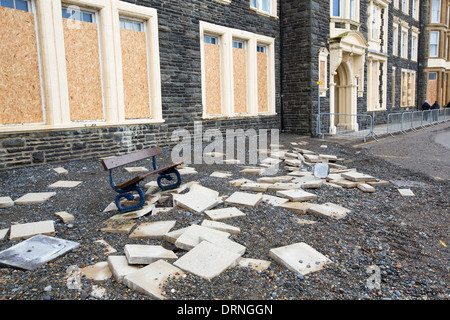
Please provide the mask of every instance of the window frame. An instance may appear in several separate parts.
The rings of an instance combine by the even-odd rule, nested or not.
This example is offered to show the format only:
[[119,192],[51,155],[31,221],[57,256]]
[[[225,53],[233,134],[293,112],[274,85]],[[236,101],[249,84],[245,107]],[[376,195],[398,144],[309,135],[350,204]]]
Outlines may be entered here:
[[[429,57],[434,58],[439,57],[439,48],[440,32],[438,31],[430,31],[429,36],[430,34],[429,45]],[[437,35],[436,39],[436,43],[432,43],[432,40],[434,40],[432,36],[432,35],[436,34]],[[435,50],[432,50],[432,47],[435,47]]]
[[[430,23],[440,23],[441,9],[441,4],[442,6],[441,0],[432,0],[431,2],[430,19]],[[439,2],[438,3],[437,9],[436,9],[434,4],[436,4],[435,1]],[[437,19],[434,19],[435,18]]]

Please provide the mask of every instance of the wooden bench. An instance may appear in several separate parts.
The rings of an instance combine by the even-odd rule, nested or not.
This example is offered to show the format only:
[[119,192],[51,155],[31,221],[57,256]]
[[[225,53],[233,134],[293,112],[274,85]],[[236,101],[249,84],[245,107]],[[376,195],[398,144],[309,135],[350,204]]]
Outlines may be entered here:
[[[101,160],[104,169],[110,173],[110,183],[113,190],[119,193],[115,199],[115,204],[120,212],[126,212],[141,209],[145,202],[145,195],[138,183],[144,179],[154,174],[158,174],[157,183],[160,189],[164,191],[178,187],[181,182],[181,177],[176,167],[183,162],[172,163],[163,167],[158,168],[156,164],[156,156],[162,153],[160,146],[151,148],[119,156],[108,158]],[[148,158],[152,158],[153,166],[153,170],[148,172],[143,173],[137,176],[132,179],[117,185],[114,181],[113,174],[113,169],[138,161]],[[140,201],[138,204],[127,206],[122,206],[120,202],[121,198],[125,198],[130,201],[135,199],[135,196],[131,193],[135,191],[139,194]]]

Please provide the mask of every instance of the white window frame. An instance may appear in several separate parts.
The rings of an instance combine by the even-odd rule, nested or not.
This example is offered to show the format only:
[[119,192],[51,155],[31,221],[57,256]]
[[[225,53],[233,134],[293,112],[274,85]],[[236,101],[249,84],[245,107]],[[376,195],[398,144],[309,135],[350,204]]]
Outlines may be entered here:
[[412,2],[412,7],[411,14],[412,16],[415,20],[419,20],[419,9],[420,5],[419,0],[411,0]]
[[[203,118],[208,119],[222,117],[252,116],[275,115],[275,39],[273,38],[241,30],[222,26],[203,21],[200,21],[200,37],[202,40],[205,34],[212,34],[217,35],[221,44],[221,61],[222,75],[221,73],[222,86],[221,90],[222,94],[222,114],[218,115],[210,115],[206,113],[205,69],[204,60],[204,43],[200,40],[201,64],[202,91],[203,113]],[[248,85],[247,92],[248,105],[246,114],[238,114],[234,112],[233,73],[233,61],[232,57],[233,39],[238,39],[245,42],[248,58],[247,74],[248,78],[247,81]],[[257,45],[262,45],[267,48],[268,60],[268,112],[258,112],[257,81]]]
[[404,59],[408,59],[408,41],[409,33],[407,28],[402,27],[400,37],[401,37],[400,44],[400,57]]
[[401,0],[401,5],[402,3],[401,8],[402,12],[406,14],[409,14],[409,0]]
[[[273,17],[277,17],[277,0],[249,0],[249,6],[252,11],[254,11],[259,14]],[[266,1],[268,6],[268,10],[264,10],[263,5],[263,1]]]
[[412,34],[411,41],[411,60],[413,61],[417,61],[418,57],[418,34],[413,32]]
[[398,42],[399,36],[399,32],[398,34],[399,29],[399,25],[397,23],[393,23],[393,39],[392,43],[393,47],[392,49],[392,53],[394,56],[398,56],[398,48],[399,40]]
[[[439,45],[440,35],[439,31],[430,31],[429,50],[429,57],[433,57],[431,58],[438,57],[439,55]],[[436,38],[436,42],[434,43],[431,41],[435,40],[433,39]],[[436,37],[433,36],[436,35]]]
[[[27,3],[27,9],[29,9],[25,12],[32,12],[34,13],[33,9],[33,5],[31,1],[32,0],[24,0],[22,1]],[[25,11],[21,9],[17,9],[16,6],[16,0],[12,0],[13,2],[14,9],[23,11]],[[8,6],[7,8],[9,8]]]
[[441,0],[431,0],[431,13],[430,22],[433,23],[440,23],[441,7]]

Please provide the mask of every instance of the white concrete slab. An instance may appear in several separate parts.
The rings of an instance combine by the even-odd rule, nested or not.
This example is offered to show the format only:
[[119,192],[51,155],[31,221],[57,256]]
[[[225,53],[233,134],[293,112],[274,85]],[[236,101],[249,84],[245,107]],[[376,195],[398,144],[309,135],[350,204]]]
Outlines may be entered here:
[[257,271],[260,271],[265,270],[270,266],[271,262],[266,260],[255,259],[251,258],[242,258],[239,260],[238,267],[246,267],[251,268]]
[[375,192],[375,188],[372,186],[366,183],[358,183],[357,186],[357,188],[363,191],[368,193],[372,193]]
[[232,204],[240,206],[248,206],[253,207],[257,206],[262,199],[262,193],[252,194],[253,193],[242,192],[236,191],[238,192],[235,192],[229,197],[224,201],[227,203]]
[[231,252],[233,252],[240,255],[241,256],[245,253],[246,249],[246,247],[234,241],[227,238],[222,238],[213,236],[210,234],[205,234],[200,236],[200,242],[205,241],[207,241],[218,246],[219,247]]
[[213,172],[210,176],[210,177],[223,178],[229,178],[233,176],[234,175],[230,172],[214,171],[216,172]]
[[307,213],[308,213],[322,217],[328,217],[332,218],[339,219],[345,218],[348,213],[352,211],[351,210],[335,204],[331,203],[327,203],[323,204],[316,204],[310,207],[307,211]]
[[65,168],[61,167],[57,167],[57,168],[52,169],[59,174],[68,174],[68,172]]
[[214,220],[218,220],[232,218],[234,217],[245,216],[245,213],[235,207],[226,207],[228,208],[223,208],[210,210],[206,210],[204,213],[211,219]]
[[49,261],[54,259],[66,253],[79,247],[79,243],[47,236],[43,235],[37,235],[19,243],[19,244],[0,252],[0,264],[2,264],[27,270],[33,270]]
[[202,241],[191,250],[174,262],[174,265],[188,272],[208,280],[220,275],[224,271],[229,268],[237,265],[241,256],[238,254],[223,249],[218,246],[207,241]]
[[0,208],[6,208],[14,206],[14,201],[9,197],[0,197]]
[[6,229],[0,229],[0,240],[4,240],[6,237],[9,231],[9,228],[4,228]]
[[75,219],[75,217],[69,213],[65,211],[59,211],[61,212],[56,212],[55,215],[64,223],[69,223],[74,221]]
[[269,195],[264,194],[262,200],[264,202],[271,205],[276,206],[283,204],[289,201],[289,199],[275,196]]
[[404,197],[407,196],[415,196],[413,192],[411,191],[413,190],[407,189],[398,189],[399,193]]
[[333,180],[333,184],[334,182],[335,184],[345,188],[355,188],[357,186],[358,182],[349,180],[347,179],[341,179],[339,180]]
[[53,220],[47,220],[43,221],[21,224],[11,225],[10,230],[10,235],[9,240],[14,240],[27,239],[32,237],[36,235],[41,235],[54,236],[55,234],[54,224]]
[[195,168],[189,167],[183,167],[185,168],[177,169],[180,174],[180,175],[184,175],[197,174],[198,173]]
[[136,223],[130,220],[126,219],[112,219],[110,218],[104,222],[105,226],[105,227],[101,228],[101,231],[105,232],[118,233],[124,234],[129,233]]
[[137,265],[132,265],[128,264],[128,260],[127,260],[126,256],[109,256],[107,260],[108,264],[109,267],[113,275],[113,276],[118,283],[122,282],[124,277],[131,273],[137,271],[142,268],[141,266]]
[[249,182],[240,186],[240,189],[243,191],[248,191],[263,192],[267,191],[268,187],[272,185],[271,183],[263,183],[253,182]]
[[58,181],[50,185],[49,184],[49,188],[72,188],[77,186],[83,182],[81,181],[66,181],[60,180],[62,181]]
[[237,179],[229,181],[228,182],[230,185],[238,187],[248,182],[255,182],[249,179],[243,178],[239,178],[241,179]]
[[280,183],[275,183],[271,185],[268,189],[268,191],[274,191],[274,192],[282,190],[298,189],[300,186],[299,184],[291,182],[278,182]]
[[321,270],[325,264],[332,263],[329,259],[313,248],[305,243],[295,243],[290,245],[272,249],[269,252],[269,256],[277,262],[285,267],[292,272],[304,275]]
[[341,174],[343,178],[347,179],[347,180],[359,182],[375,181],[377,180],[375,177],[365,174],[355,171],[350,171]]
[[130,239],[163,239],[164,234],[168,233],[171,229],[175,226],[176,222],[175,220],[170,220],[168,221],[144,222],[134,229],[134,230],[129,236]]
[[218,205],[222,201],[217,197],[215,197],[207,192],[200,189],[191,190],[187,193],[174,198],[174,204],[185,209],[197,214],[199,214],[206,210],[208,210]]
[[306,214],[308,209],[314,205],[316,205],[314,203],[302,202],[287,202],[287,203],[279,205],[278,207],[283,208],[294,211],[295,213],[300,214]]
[[317,197],[317,195],[303,190],[301,189],[293,189],[291,190],[281,190],[276,192],[276,195],[280,197],[286,198],[290,200],[295,202],[299,202],[311,200],[315,200]]
[[176,254],[172,251],[166,249],[159,245],[152,245],[130,244],[126,244],[124,247],[124,251],[127,258],[128,264],[149,264],[156,261],[160,259],[172,261],[177,259]]
[[212,220],[203,220],[201,224],[201,226],[202,226],[214,229],[221,231],[226,232],[233,234],[237,234],[240,232],[240,228],[235,226],[230,225],[225,223]]
[[15,205],[22,205],[29,204],[42,203],[46,201],[55,195],[56,195],[56,192],[40,192],[36,193],[28,193],[17,199],[14,202]]
[[103,261],[83,268],[80,268],[80,272],[82,276],[83,275],[97,283],[102,283],[107,281],[112,275],[112,273],[110,269],[107,261]]
[[218,230],[203,226],[197,225],[191,225],[179,236],[175,242],[175,246],[184,250],[190,250],[194,247],[201,242],[201,236],[208,236],[220,238],[228,238],[231,233]]
[[150,296],[155,299],[164,300],[165,298],[162,292],[162,288],[165,281],[169,278],[177,278],[181,277],[185,274],[184,271],[163,260],[159,260],[139,270],[128,274],[123,279],[123,283],[131,289]]
[[175,244],[176,241],[181,234],[185,232],[188,228],[189,227],[183,227],[185,228],[178,229],[167,233],[163,236],[163,240],[164,240],[173,244]]

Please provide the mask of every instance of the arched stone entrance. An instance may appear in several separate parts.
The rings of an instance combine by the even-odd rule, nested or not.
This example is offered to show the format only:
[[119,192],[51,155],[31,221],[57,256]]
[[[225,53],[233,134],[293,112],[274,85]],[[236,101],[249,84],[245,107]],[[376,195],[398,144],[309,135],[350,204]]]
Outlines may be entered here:
[[367,42],[361,33],[354,31],[344,33],[344,34],[338,37],[330,39],[330,125],[329,132],[334,135],[338,127],[342,127],[348,130],[358,131],[357,117],[352,115],[357,115],[357,107],[358,85],[361,85],[364,78],[364,71],[365,51],[367,47]]

